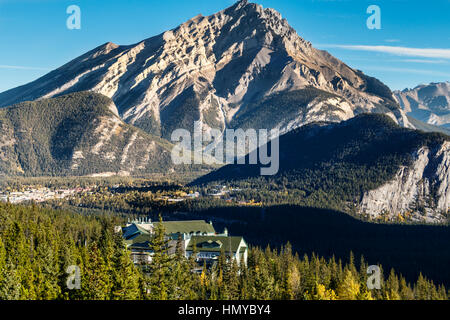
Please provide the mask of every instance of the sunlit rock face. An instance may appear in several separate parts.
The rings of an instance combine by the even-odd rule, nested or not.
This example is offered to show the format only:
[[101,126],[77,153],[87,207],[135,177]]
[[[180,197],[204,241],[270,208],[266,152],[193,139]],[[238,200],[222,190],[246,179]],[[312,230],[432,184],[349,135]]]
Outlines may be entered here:
[[360,213],[374,217],[385,214],[392,218],[397,216],[398,214],[409,215],[411,220],[415,221],[439,223],[446,221],[450,204],[450,142],[446,141],[439,146],[433,149],[424,147],[414,152],[414,160],[411,166],[401,168],[393,180],[377,189],[365,193],[360,204]]

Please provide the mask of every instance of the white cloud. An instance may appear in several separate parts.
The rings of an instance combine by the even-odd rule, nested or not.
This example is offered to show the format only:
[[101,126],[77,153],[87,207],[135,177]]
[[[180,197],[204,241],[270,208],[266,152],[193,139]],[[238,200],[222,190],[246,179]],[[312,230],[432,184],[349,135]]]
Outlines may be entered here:
[[450,59],[450,49],[430,48],[414,48],[391,46],[380,46],[358,45],[335,45],[318,45],[318,47],[327,48],[336,48],[350,50],[363,51],[378,52],[391,54],[400,56],[421,57],[431,58]]
[[378,71],[388,72],[403,73],[417,74],[426,75],[437,76],[446,77],[450,77],[450,73],[443,72],[439,72],[432,70],[410,69],[412,68],[395,68],[387,67],[369,66],[364,68],[365,70]]
[[7,69],[24,70],[37,70],[46,71],[50,70],[49,68],[31,67],[23,66],[5,65],[0,65],[0,69]]
[[396,60],[396,62],[413,63],[430,64],[448,64],[449,62],[445,60],[435,60],[417,59],[406,59],[402,60]]

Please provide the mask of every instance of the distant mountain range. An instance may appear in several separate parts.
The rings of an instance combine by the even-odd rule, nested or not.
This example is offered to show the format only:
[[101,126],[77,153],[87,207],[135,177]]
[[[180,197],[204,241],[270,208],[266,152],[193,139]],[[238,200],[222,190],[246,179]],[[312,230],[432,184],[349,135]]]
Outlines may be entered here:
[[400,127],[387,115],[365,114],[337,124],[329,123],[310,124],[294,130],[280,137],[280,170],[276,176],[260,177],[260,165],[228,165],[195,181],[194,185],[214,185],[226,183],[252,190],[259,190],[270,193],[276,198],[282,198],[286,195],[296,198],[296,202],[303,206],[328,208],[376,218],[383,214],[391,218],[401,214],[404,218],[415,221],[438,222],[446,221],[450,204],[450,190],[448,184],[450,180],[450,136],[438,133],[427,133]]
[[426,123],[433,125],[440,126],[447,129],[450,129],[450,82],[444,82],[442,83],[433,83],[426,85],[420,85],[413,89],[406,89],[402,91],[395,91],[394,96],[404,111],[412,117]]

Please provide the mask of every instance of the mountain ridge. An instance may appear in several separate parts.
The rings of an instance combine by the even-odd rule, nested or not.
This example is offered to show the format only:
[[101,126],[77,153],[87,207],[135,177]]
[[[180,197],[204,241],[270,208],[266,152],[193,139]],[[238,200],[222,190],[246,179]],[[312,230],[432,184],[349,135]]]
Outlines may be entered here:
[[10,175],[38,176],[43,175],[121,175],[141,174],[150,172],[171,169],[170,155],[171,145],[157,137],[152,137],[142,131],[123,122],[117,115],[115,106],[112,100],[102,95],[89,92],[78,92],[55,98],[17,104],[0,110],[0,172]]
[[450,205],[450,190],[448,189],[450,157],[450,136],[438,133],[427,133],[400,127],[388,116],[379,114],[364,114],[340,123],[325,122],[310,124],[293,130],[280,137],[280,170],[274,177],[261,177],[259,173],[260,165],[228,165],[194,181],[192,185],[219,185],[225,183],[235,187],[251,190],[259,190],[258,194],[251,191],[249,196],[260,201],[271,203],[276,199],[284,199],[289,202],[308,207],[320,207],[343,211],[354,215],[377,219],[384,216],[395,220],[399,214],[404,218],[424,222],[446,222]]

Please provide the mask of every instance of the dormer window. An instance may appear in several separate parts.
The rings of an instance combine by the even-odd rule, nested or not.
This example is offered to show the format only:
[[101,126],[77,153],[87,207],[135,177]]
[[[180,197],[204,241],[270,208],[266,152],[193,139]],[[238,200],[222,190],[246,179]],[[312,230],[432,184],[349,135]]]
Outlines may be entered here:
[[221,248],[223,244],[222,243],[220,240],[214,241],[210,240],[206,242],[204,242],[198,245],[198,247],[203,248]]

